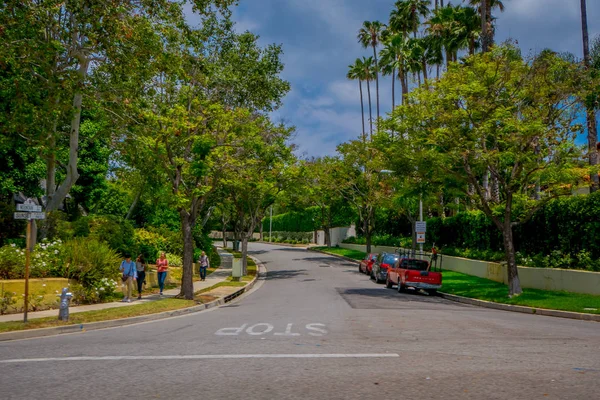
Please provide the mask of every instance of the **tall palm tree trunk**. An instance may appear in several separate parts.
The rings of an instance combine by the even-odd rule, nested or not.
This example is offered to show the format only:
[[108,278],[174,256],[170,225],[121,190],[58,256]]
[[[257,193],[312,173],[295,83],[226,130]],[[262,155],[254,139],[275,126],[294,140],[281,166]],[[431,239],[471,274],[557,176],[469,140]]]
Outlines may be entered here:
[[371,99],[370,86],[370,80],[367,79],[368,103],[369,101],[369,113],[370,133],[370,140],[372,140],[373,128],[372,109]]
[[[394,111],[395,107],[395,83],[396,77],[395,79],[396,72],[395,68],[393,68],[391,78],[392,76],[392,112]],[[391,137],[393,140],[394,136],[394,132],[393,127],[391,133]]]
[[482,52],[484,53],[488,52],[489,47],[489,41],[488,34],[489,36],[488,27],[487,13],[488,5],[488,0],[481,0],[480,6],[481,24],[481,36]]
[[362,126],[362,133],[363,143],[366,142],[365,120],[364,113],[363,91],[362,88],[362,80],[359,79],[359,83],[360,99],[361,106]]
[[[594,105],[587,104],[586,116],[588,131],[588,136],[589,163],[592,167],[598,164],[597,137],[597,123],[595,109]],[[590,62],[589,39],[587,17],[587,7],[586,0],[581,0],[581,9],[582,29],[583,43],[584,63],[587,70],[590,66]],[[590,178],[591,182],[590,191],[595,193],[599,188],[599,178],[597,173],[592,173]]]
[[379,93],[379,71],[377,53],[376,48],[377,47],[373,46],[373,51],[375,64],[376,80],[376,97],[377,117],[377,121],[379,121],[380,115]]

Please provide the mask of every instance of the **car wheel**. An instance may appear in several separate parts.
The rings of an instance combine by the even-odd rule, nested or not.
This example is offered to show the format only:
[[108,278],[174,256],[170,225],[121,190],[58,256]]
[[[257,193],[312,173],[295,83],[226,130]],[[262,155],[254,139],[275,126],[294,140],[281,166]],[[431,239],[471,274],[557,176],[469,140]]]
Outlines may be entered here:
[[386,280],[386,288],[391,289],[393,285],[389,278],[389,276]]
[[360,264],[359,263],[358,269],[359,273],[363,273],[363,271]]
[[401,280],[399,277],[397,289],[399,293],[401,293],[405,291],[405,288],[401,281]]
[[431,296],[437,296],[437,290],[435,289],[429,289],[431,290],[427,290],[427,293]]

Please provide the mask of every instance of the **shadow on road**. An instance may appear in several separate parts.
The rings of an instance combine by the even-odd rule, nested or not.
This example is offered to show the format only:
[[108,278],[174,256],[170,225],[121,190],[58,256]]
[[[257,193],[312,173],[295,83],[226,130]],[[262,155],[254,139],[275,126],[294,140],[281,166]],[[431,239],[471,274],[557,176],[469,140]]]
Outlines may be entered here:
[[272,271],[268,271],[267,274],[266,280],[284,279],[288,279],[297,277],[303,275],[308,275],[305,269],[300,269],[302,270],[286,270]]
[[342,297],[352,308],[359,309],[390,309],[413,308],[423,309],[418,303],[425,305],[430,304],[445,304],[457,306],[467,306],[459,303],[454,303],[437,296],[431,296],[416,291],[410,290],[404,293],[399,293],[395,290],[382,288],[335,288]]

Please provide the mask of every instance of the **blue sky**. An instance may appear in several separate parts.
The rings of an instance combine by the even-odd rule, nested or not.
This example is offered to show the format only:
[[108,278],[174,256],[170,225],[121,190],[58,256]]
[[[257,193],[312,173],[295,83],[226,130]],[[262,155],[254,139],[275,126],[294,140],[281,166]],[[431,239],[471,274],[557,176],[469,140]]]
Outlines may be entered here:
[[[302,156],[320,156],[334,153],[338,144],[359,136],[361,129],[361,120],[358,84],[345,79],[348,66],[358,57],[371,54],[357,43],[356,34],[364,20],[378,20],[386,22],[395,0],[240,0],[240,4],[234,11],[234,18],[240,31],[249,30],[261,36],[261,44],[276,43],[283,45],[285,68],[282,76],[291,83],[292,89],[284,101],[284,106],[274,113],[274,118],[296,126],[297,132],[294,141],[299,147],[298,154]],[[525,54],[547,48],[559,51],[569,51],[580,57],[582,53],[579,0],[503,0],[506,7],[505,13],[497,13],[497,31],[496,40],[500,42],[510,38],[516,40]],[[591,39],[600,33],[600,0],[588,0],[588,20]],[[391,110],[391,81],[383,79],[380,83],[382,114]],[[462,0],[452,0],[455,5]]]

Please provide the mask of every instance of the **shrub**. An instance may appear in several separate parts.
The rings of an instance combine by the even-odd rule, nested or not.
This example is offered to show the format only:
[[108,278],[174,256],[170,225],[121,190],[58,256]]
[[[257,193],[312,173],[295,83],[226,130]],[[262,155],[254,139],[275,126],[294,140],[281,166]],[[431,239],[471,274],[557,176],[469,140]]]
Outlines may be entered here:
[[131,222],[114,216],[103,216],[101,217],[94,217],[89,220],[90,232],[89,236],[105,242],[113,249],[122,255],[129,254],[135,254],[137,250],[134,243],[134,230]]
[[182,265],[182,258],[181,256],[170,253],[166,253],[165,255],[167,259],[169,267],[170,266],[181,267]]
[[94,238],[74,238],[64,244],[64,250],[61,255],[62,263],[64,270],[63,276],[75,279],[86,289],[99,288],[103,283],[105,278],[114,280],[118,280],[120,276],[119,266],[122,260],[117,253],[106,244]]

